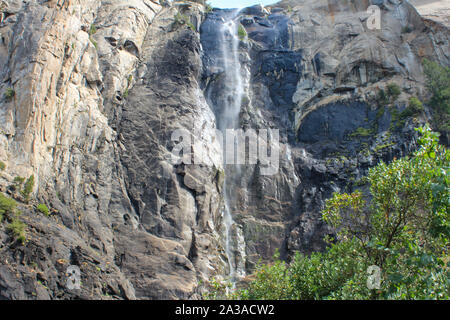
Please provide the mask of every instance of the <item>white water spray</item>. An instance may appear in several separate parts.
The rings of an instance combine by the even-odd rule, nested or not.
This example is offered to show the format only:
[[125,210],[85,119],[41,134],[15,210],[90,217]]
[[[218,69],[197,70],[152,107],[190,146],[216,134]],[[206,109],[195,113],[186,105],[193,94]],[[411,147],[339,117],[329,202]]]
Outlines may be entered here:
[[[245,92],[244,85],[239,57],[239,45],[238,24],[234,21],[238,15],[240,10],[235,10],[221,26],[220,35],[221,50],[225,80],[224,95],[224,104],[222,109],[218,118],[218,127],[226,137],[226,129],[235,129],[239,128],[239,117],[241,109],[242,100]],[[233,243],[232,235],[234,222],[230,206],[230,201],[228,193],[229,181],[235,177],[239,170],[226,170],[223,188],[224,192],[224,202],[223,221],[225,229],[225,251],[229,265],[229,274],[230,280],[233,286],[235,285],[237,272],[235,249]]]

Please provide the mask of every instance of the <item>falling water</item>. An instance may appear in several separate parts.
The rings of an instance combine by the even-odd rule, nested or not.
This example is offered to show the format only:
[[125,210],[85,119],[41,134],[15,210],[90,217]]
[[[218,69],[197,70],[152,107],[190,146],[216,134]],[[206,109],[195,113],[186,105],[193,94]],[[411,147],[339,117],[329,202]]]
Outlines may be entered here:
[[[239,116],[241,108],[242,99],[244,95],[244,83],[241,72],[241,65],[239,59],[239,47],[238,24],[235,20],[239,13],[239,10],[235,10],[223,23],[220,31],[221,49],[225,81],[223,105],[219,112],[218,121],[218,129],[222,131],[223,135],[226,136],[226,129],[235,129],[239,128]],[[232,180],[237,178],[236,175],[239,171],[224,165],[225,169],[225,176],[223,188],[224,192],[224,202],[223,221],[225,229],[225,249],[229,265],[229,275],[233,287],[236,280],[236,257],[234,252],[232,234],[234,222],[232,212],[230,206],[229,184]]]

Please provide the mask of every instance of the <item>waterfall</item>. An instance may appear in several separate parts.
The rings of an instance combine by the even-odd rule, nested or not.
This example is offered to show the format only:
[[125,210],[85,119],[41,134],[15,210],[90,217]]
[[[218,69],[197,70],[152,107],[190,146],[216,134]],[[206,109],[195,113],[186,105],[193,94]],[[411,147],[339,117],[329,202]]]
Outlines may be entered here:
[[[222,65],[224,72],[224,83],[222,104],[216,106],[217,122],[218,128],[225,138],[227,129],[238,129],[240,125],[239,117],[241,109],[242,100],[245,92],[240,60],[239,59],[239,40],[238,29],[239,23],[235,21],[239,14],[239,10],[235,10],[224,19],[220,30],[221,56]],[[223,186],[224,196],[223,222],[225,230],[225,252],[228,260],[230,281],[234,287],[236,281],[237,269],[236,257],[235,253],[236,249],[232,237],[234,223],[231,202],[233,194],[229,191],[234,181],[238,180],[240,171],[238,167],[233,168],[228,165],[224,164],[225,172],[225,177]]]

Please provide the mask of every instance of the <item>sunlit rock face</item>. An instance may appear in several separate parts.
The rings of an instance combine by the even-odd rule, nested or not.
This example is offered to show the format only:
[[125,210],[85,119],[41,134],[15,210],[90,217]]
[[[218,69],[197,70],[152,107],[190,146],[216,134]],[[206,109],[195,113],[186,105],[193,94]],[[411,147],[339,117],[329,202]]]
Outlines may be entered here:
[[[0,159],[6,166],[0,173],[0,190],[18,200],[28,239],[23,245],[14,241],[6,230],[6,223],[0,224],[0,299],[157,299],[200,298],[206,281],[212,277],[227,278],[234,267],[237,281],[251,272],[258,260],[269,261],[277,249],[286,260],[296,251],[309,252],[324,249],[323,236],[332,232],[321,220],[320,210],[333,192],[353,190],[362,176],[379,161],[409,154],[415,147],[414,127],[427,120],[426,115],[404,119],[397,118],[411,96],[427,99],[421,62],[424,57],[449,66],[449,35],[447,27],[439,22],[424,20],[407,1],[390,1],[287,0],[266,8],[256,6],[233,13],[233,31],[223,33],[223,25],[230,20],[230,10],[208,11],[199,3],[135,0],[22,1],[4,0],[0,2]],[[232,104],[237,108],[235,129],[279,129],[279,169],[272,175],[261,174],[261,164],[236,166],[223,164],[222,147],[214,134],[229,116],[224,108]],[[195,150],[202,150],[202,163],[172,163],[173,132],[184,128],[196,142]],[[16,177],[36,177],[31,203],[25,204],[14,187]],[[393,81],[402,89],[390,108],[379,104],[377,93]],[[68,289],[66,271],[71,264],[80,267],[82,282],[80,290]],[[380,30],[368,29],[369,5],[380,7]],[[225,234],[224,207],[228,206],[232,220],[228,240]],[[34,210],[38,203],[46,203],[52,213],[48,218]]]

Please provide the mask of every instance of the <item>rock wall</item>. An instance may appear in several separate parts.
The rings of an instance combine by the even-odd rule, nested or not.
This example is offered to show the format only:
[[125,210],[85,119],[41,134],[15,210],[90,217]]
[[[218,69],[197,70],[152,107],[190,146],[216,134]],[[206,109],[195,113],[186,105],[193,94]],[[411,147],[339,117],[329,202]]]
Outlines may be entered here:
[[[5,222],[0,225],[0,298],[11,299],[158,299],[201,298],[202,284],[213,276],[227,276],[221,211],[223,207],[223,168],[219,145],[212,140],[217,120],[214,111],[214,98],[220,96],[222,71],[215,68],[217,40],[214,35],[223,13],[220,9],[207,13],[203,5],[190,1],[165,4],[148,0],[1,0],[0,36],[0,159],[6,166],[0,173],[0,190],[20,201],[21,219],[26,223],[27,241],[22,245],[8,234]],[[232,210],[235,222],[234,238],[236,255],[250,272],[260,258],[268,261],[278,248],[286,259],[296,250],[307,252],[323,249],[322,237],[331,231],[320,221],[320,208],[332,192],[354,189],[367,170],[381,159],[386,161],[410,152],[415,147],[413,126],[427,120],[429,113],[399,121],[396,115],[404,109],[410,96],[426,97],[420,59],[427,57],[449,66],[449,33],[445,26],[424,22],[411,5],[403,1],[386,1],[286,0],[270,8],[251,7],[241,11],[239,19],[247,34],[240,43],[241,71],[249,73],[250,83],[243,100],[240,119],[242,128],[276,128],[280,130],[281,146],[280,170],[273,176],[259,176],[259,166],[243,166],[241,178],[230,186],[234,191]],[[205,165],[171,164],[172,132],[177,129],[188,130],[204,152]],[[380,106],[376,99],[377,92],[391,82],[397,83],[403,91],[391,108]],[[32,200],[27,203],[15,189],[15,177],[36,177]],[[372,3],[381,6],[382,30],[368,30],[366,9]],[[81,290],[69,290],[66,285],[66,270],[69,265],[79,265],[82,276]],[[37,212],[36,206],[43,202],[52,210],[49,218]]]

